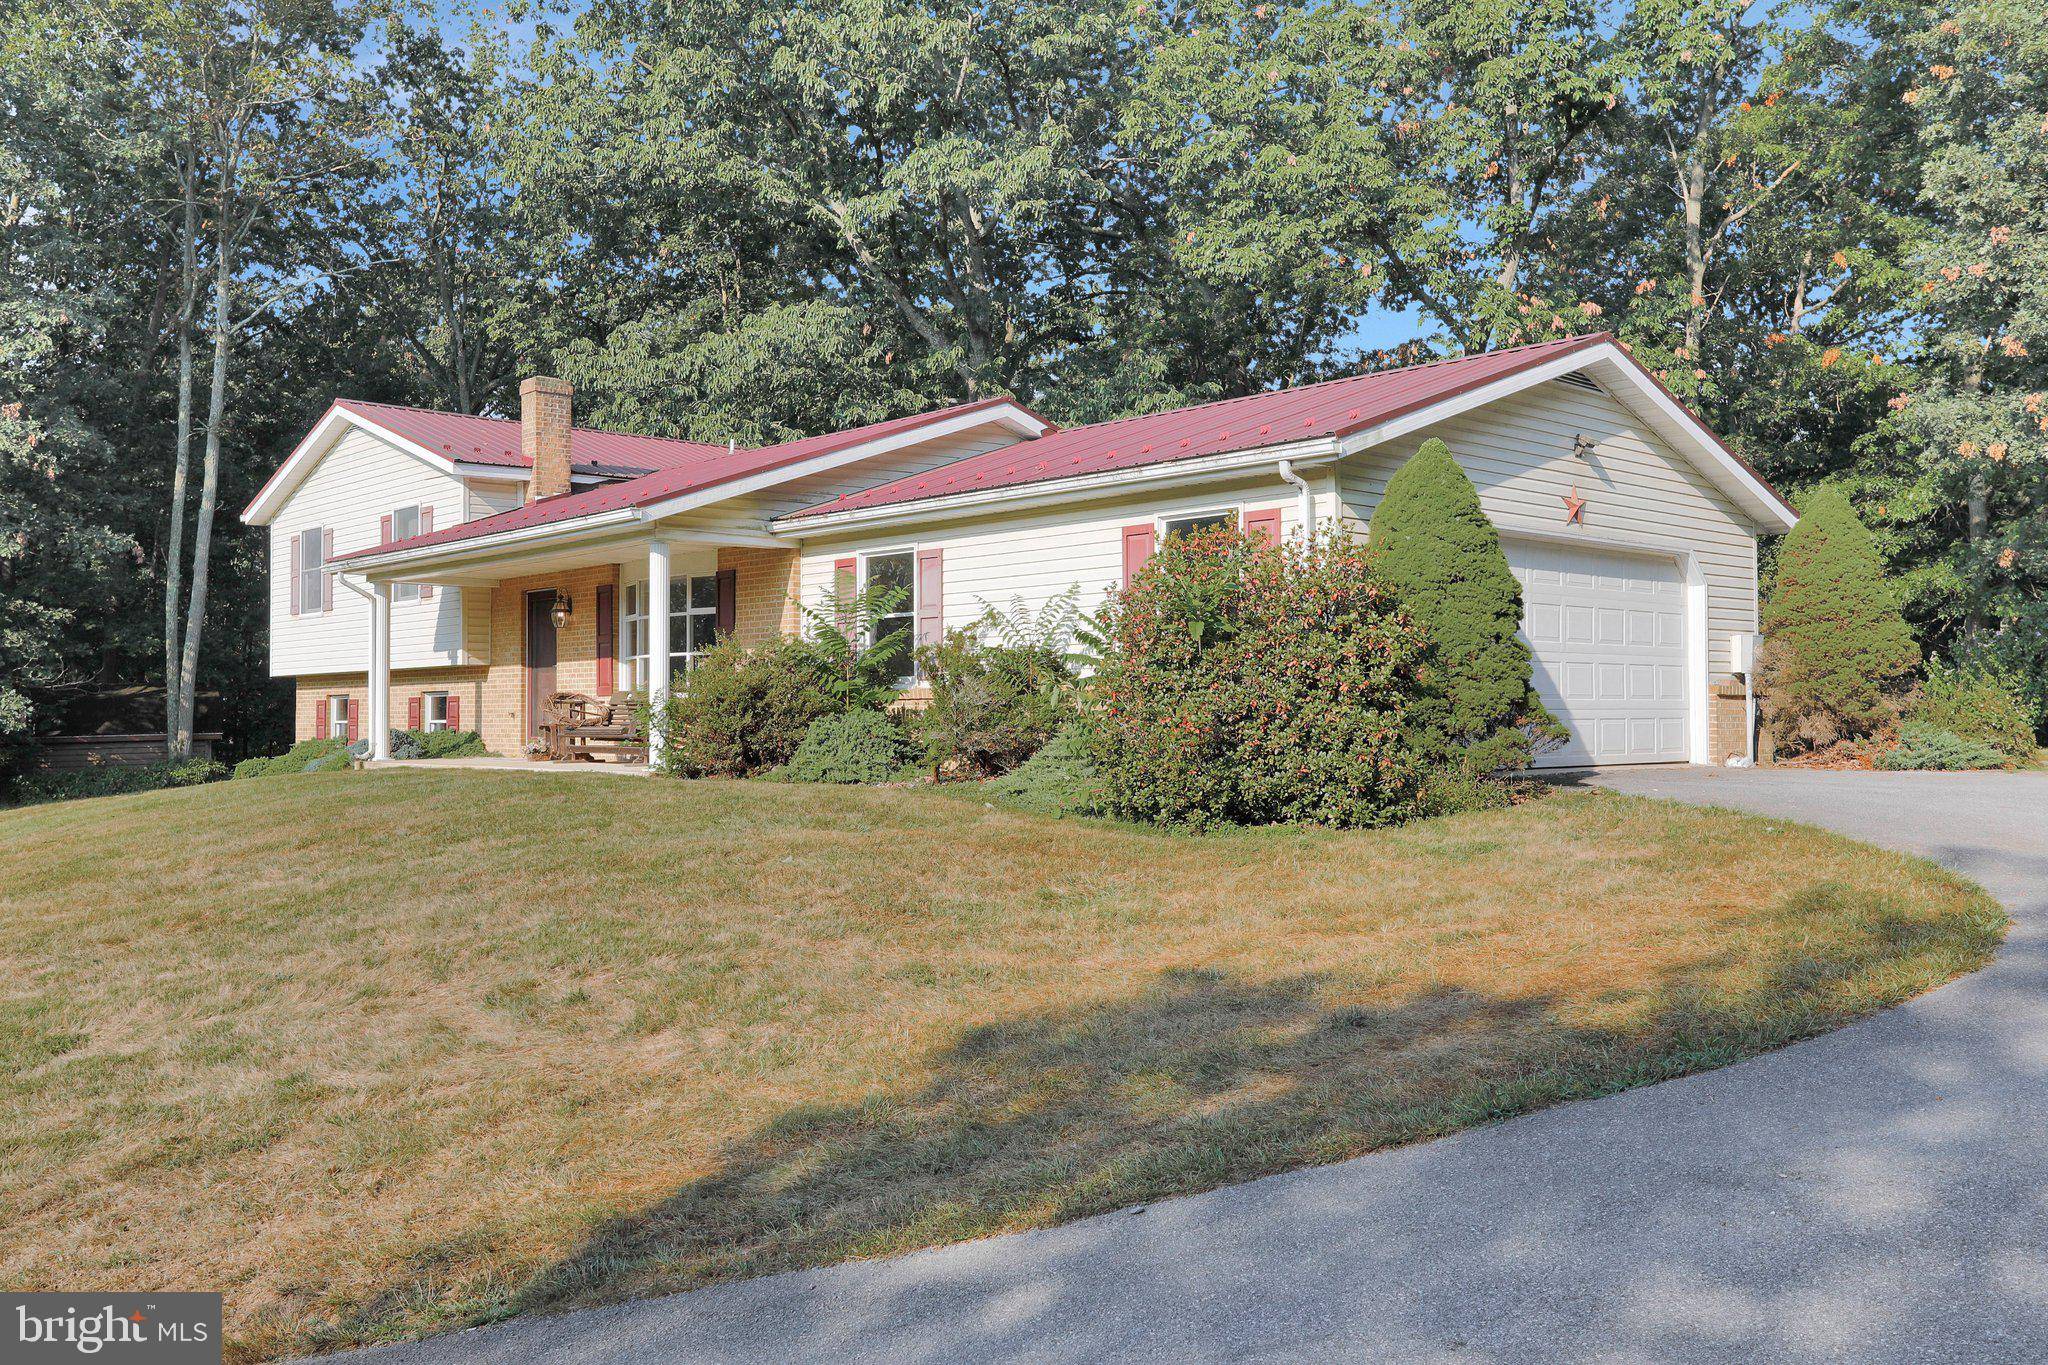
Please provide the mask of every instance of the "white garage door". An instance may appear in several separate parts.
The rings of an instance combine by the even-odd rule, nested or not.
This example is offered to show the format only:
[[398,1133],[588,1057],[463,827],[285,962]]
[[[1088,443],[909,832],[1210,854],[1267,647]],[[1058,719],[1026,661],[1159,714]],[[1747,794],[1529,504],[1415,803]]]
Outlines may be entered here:
[[1506,540],[1503,545],[1524,594],[1524,634],[1534,653],[1534,686],[1545,704],[1572,732],[1568,745],[1537,758],[1538,767],[1681,761],[1688,759],[1686,596],[1682,572],[1675,560],[1537,542]]

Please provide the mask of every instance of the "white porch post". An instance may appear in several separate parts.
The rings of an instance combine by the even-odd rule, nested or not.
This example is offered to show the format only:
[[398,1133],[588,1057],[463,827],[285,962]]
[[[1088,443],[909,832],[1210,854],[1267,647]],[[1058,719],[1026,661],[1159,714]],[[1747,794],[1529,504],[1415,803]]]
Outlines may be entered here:
[[[650,706],[657,712],[668,696],[671,681],[670,548],[666,541],[656,539],[649,542],[647,597],[648,687]],[[649,764],[652,768],[661,761],[662,737],[657,726],[649,726]]]
[[371,658],[369,672],[369,691],[370,759],[380,761],[390,759],[389,705],[391,676],[391,584],[379,581],[371,584],[372,603]]

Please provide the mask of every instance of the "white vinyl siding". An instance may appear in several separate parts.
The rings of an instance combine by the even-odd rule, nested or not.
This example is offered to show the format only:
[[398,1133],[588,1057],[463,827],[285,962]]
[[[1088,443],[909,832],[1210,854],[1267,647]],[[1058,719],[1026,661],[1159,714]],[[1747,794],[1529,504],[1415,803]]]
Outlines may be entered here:
[[[1708,480],[1606,393],[1552,381],[1345,461],[1340,481],[1348,515],[1363,526],[1393,473],[1427,437],[1441,437],[1478,488],[1482,507],[1505,535],[1522,530],[1550,537],[1565,536],[1589,545],[1693,555],[1705,583],[1708,672],[1715,682],[1727,676],[1731,635],[1756,630],[1756,542],[1754,528]],[[1582,524],[1566,525],[1564,495],[1573,491],[1586,500]],[[1595,453],[1583,460],[1570,454],[1580,433],[1595,443]]]
[[[368,598],[339,581],[334,585],[331,610],[290,612],[291,537],[316,528],[332,528],[336,557],[376,546],[382,536],[382,518],[401,507],[433,507],[436,530],[460,522],[467,503],[462,481],[356,427],[346,431],[285,501],[270,527],[270,648],[272,676],[363,671],[367,667],[370,612]],[[406,669],[476,662],[463,649],[463,601],[468,594],[443,590],[424,600],[396,602],[392,610],[393,667]]]
[[[921,525],[914,532],[898,527],[858,536],[820,537],[805,543],[800,572],[802,601],[817,606],[830,595],[836,559],[900,549],[909,544],[943,551],[944,628],[955,629],[980,617],[988,606],[1007,613],[1017,601],[1036,611],[1071,587],[1076,589],[1080,610],[1093,613],[1122,578],[1123,528],[1230,510],[1234,516],[1250,510],[1280,509],[1282,537],[1297,535],[1300,490],[1272,476],[1189,490],[1170,490],[1093,500],[1089,503]],[[1312,469],[1308,475],[1317,492],[1317,522],[1324,524],[1338,508],[1326,473]]]

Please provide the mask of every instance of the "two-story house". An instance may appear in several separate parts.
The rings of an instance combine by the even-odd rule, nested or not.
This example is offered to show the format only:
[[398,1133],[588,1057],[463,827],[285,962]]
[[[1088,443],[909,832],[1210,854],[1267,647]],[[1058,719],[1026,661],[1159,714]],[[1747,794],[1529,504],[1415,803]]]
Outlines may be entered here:
[[533,736],[549,692],[665,689],[716,639],[762,642],[799,628],[798,601],[823,601],[837,586],[888,583],[906,590],[903,616],[921,642],[1017,600],[1036,606],[1073,587],[1091,609],[1173,531],[1226,518],[1278,539],[1333,522],[1362,530],[1388,477],[1425,438],[1442,437],[1473,479],[1522,583],[1538,690],[1575,737],[1551,764],[1721,760],[1746,746],[1735,639],[1756,629],[1757,538],[1790,529],[1794,511],[1608,335],[1595,335],[1325,382],[1064,431],[1003,397],[764,447],[738,448],[576,429],[569,386],[545,377],[525,381],[517,423],[337,400],[242,514],[270,531],[271,672],[297,679],[297,735],[368,735],[379,757],[390,728],[476,728],[495,752],[518,753]]

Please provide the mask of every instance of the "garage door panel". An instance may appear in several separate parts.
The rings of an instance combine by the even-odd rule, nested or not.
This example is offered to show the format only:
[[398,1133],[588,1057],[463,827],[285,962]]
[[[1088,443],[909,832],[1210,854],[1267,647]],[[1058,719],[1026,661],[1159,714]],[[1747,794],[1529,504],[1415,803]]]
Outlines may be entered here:
[[1572,734],[1567,746],[1537,760],[1545,766],[1681,761],[1688,757],[1687,638],[1682,574],[1676,562],[1580,547],[1508,540],[1503,543],[1524,593],[1524,634],[1533,654],[1533,683],[1538,695]]

